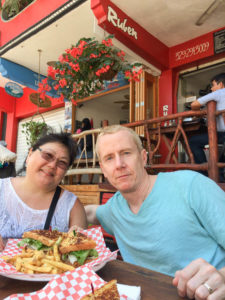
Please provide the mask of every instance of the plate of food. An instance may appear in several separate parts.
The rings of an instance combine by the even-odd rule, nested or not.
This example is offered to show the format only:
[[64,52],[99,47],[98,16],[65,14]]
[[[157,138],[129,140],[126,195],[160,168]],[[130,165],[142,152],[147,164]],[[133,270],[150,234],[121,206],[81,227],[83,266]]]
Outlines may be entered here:
[[45,230],[35,230],[24,233],[22,240],[14,239],[9,240],[4,250],[0,255],[0,275],[11,278],[20,280],[37,281],[49,281],[59,274],[73,271],[78,267],[85,265],[91,266],[94,271],[101,269],[105,265],[108,260],[116,259],[117,253],[115,252],[111,252],[105,245],[103,236],[101,232],[101,228],[99,227],[79,232],[63,233],[55,230],[51,231]]

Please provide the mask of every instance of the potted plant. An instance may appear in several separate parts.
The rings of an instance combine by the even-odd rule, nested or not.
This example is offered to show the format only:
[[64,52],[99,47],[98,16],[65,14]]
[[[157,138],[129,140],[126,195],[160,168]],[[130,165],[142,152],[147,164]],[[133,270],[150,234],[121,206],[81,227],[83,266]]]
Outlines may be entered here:
[[2,9],[2,17],[4,20],[8,20],[15,16],[16,15],[21,11],[27,6],[35,0],[5,0],[4,4],[2,6],[2,0],[0,0],[0,9]]
[[123,72],[125,76],[128,80],[134,80],[139,81],[138,76],[142,71],[140,68],[141,64],[138,63],[134,64],[130,64],[124,59],[125,54],[124,52],[113,47],[112,41],[113,35],[108,35],[101,43],[94,38],[81,38],[76,45],[72,45],[71,48],[65,50],[65,51],[53,65],[48,67],[48,73],[47,78],[42,81],[39,85],[39,89],[38,90],[41,94],[40,98],[44,98],[47,91],[53,89],[57,90],[61,100],[66,99],[76,104],[76,100],[90,96],[103,88],[104,80],[112,80],[115,75],[119,72]]
[[26,137],[27,146],[32,147],[35,143],[41,136],[46,134],[51,131],[51,127],[46,124],[44,120],[42,121],[34,121],[31,119],[32,120],[25,123],[21,125],[23,129],[22,132],[25,133]]

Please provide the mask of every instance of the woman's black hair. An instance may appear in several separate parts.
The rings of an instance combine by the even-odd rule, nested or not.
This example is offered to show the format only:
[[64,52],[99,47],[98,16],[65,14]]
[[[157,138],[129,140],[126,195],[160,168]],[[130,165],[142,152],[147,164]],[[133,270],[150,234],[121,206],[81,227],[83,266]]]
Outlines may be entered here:
[[69,165],[70,167],[73,163],[74,159],[76,155],[77,147],[75,140],[72,138],[70,133],[66,133],[63,132],[59,133],[52,133],[45,135],[38,139],[38,140],[32,147],[32,151],[34,151],[38,149],[41,146],[47,143],[57,143],[61,144],[66,147],[69,153],[69,157],[70,161],[69,160]]
[[[34,151],[38,149],[41,146],[48,143],[57,143],[61,144],[66,147],[69,153],[69,157],[70,161],[69,162],[69,166],[71,166],[76,156],[77,149],[77,145],[74,139],[72,138],[70,133],[67,133],[62,132],[58,133],[51,133],[40,137],[37,141],[32,147],[32,151]],[[21,176],[24,172],[26,169],[26,159],[21,169],[19,169],[16,175],[19,176],[17,175]]]
[[84,131],[92,129],[91,128],[91,124],[89,119],[88,118],[84,118],[82,121],[82,125],[81,130]]

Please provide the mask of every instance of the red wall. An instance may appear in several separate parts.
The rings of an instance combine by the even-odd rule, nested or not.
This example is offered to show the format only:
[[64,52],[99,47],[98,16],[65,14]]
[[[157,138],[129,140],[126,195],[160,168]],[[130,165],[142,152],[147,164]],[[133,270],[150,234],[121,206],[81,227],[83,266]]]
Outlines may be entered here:
[[[16,152],[16,142],[17,138],[18,124],[19,120],[31,116],[37,112],[37,106],[32,103],[29,99],[29,94],[36,91],[29,88],[24,88],[24,95],[20,98],[16,98],[9,95],[5,92],[4,88],[0,88],[0,133],[2,127],[1,112],[7,112],[7,122],[6,139],[7,147],[12,151]],[[64,102],[57,99],[50,98],[53,105],[49,108],[40,108],[39,111],[41,113],[54,109],[64,106]]]
[[54,11],[58,8],[65,3],[71,1],[65,0],[36,0],[22,11],[21,13],[17,15],[9,21],[3,21],[0,17],[0,46],[4,45],[17,36],[22,33],[28,28],[34,25]]

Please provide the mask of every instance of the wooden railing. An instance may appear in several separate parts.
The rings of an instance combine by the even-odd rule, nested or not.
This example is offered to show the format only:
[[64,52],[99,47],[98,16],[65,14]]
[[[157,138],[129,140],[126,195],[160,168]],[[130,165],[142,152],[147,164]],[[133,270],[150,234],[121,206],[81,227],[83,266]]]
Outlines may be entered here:
[[[72,136],[75,140],[78,146],[80,145],[81,139],[84,139],[84,147],[81,152],[79,156],[75,159],[73,164],[72,166],[67,172],[65,176],[68,177],[69,184],[70,184],[74,183],[72,179],[74,175],[95,174],[98,174],[100,177],[99,181],[101,182],[102,180],[102,172],[99,166],[96,151],[96,143],[97,137],[101,129],[99,129],[101,128],[84,131],[78,134],[73,134]],[[87,138],[88,134],[92,136],[92,154],[93,152],[92,158],[88,158],[88,152],[86,147],[87,143]]]
[[[221,111],[216,111],[216,105],[215,101],[210,101],[207,106],[207,110],[193,111],[188,111],[169,115],[148,120],[133,122],[134,123],[125,124],[125,126],[135,129],[140,126],[144,127],[146,143],[146,149],[149,155],[149,160],[146,168],[149,172],[154,171],[159,171],[189,169],[199,171],[208,171],[209,177],[218,183],[219,177],[218,168],[225,168],[225,163],[218,162],[218,147],[217,138],[216,117],[221,114],[222,114],[225,121],[225,110]],[[195,121],[191,124],[184,122],[184,118],[191,118],[195,119],[206,117],[207,121],[207,130],[209,138],[209,158],[207,163],[199,164],[194,163],[194,159],[188,141],[188,132],[196,131],[198,133],[197,125]],[[180,163],[178,160],[177,150],[178,142],[181,142],[185,150],[187,157],[187,163]],[[167,146],[168,150],[165,156],[160,158],[160,162],[159,164],[155,158],[155,156],[160,153],[163,142]],[[165,122],[169,124],[168,126],[164,126]],[[192,127],[188,128],[189,124]]]
[[[222,114],[225,121],[225,110],[221,111],[216,111],[216,105],[215,101],[210,101],[207,106],[207,110],[193,111],[188,111],[165,116],[126,124],[124,125],[138,131],[137,128],[143,127],[145,134],[141,138],[149,156],[148,163],[146,168],[149,173],[154,172],[170,170],[176,170],[187,169],[199,171],[208,171],[209,177],[217,182],[219,181],[218,168],[225,168],[225,163],[218,162],[218,145],[217,140],[216,117],[220,114]],[[96,151],[96,143],[97,137],[101,129],[100,128],[82,132],[79,134],[74,134],[73,138],[77,141],[78,145],[83,137],[84,139],[84,148],[80,155],[80,157],[75,159],[74,163],[71,169],[67,171],[66,175],[69,179],[69,184],[73,183],[72,178],[74,175],[85,174],[99,174],[99,182],[102,182],[102,172],[99,166]],[[207,118],[207,123],[206,132],[208,132],[209,140],[209,157],[208,162],[201,164],[196,164],[188,142],[188,136],[194,132],[199,134],[200,122],[196,121],[202,118]],[[86,138],[90,133],[92,135],[93,153],[93,158],[87,158],[86,142]],[[180,162],[178,158],[178,144],[180,141],[186,154],[186,162]],[[185,118],[193,118],[193,122],[184,122]],[[165,127],[165,123],[170,124]]]

